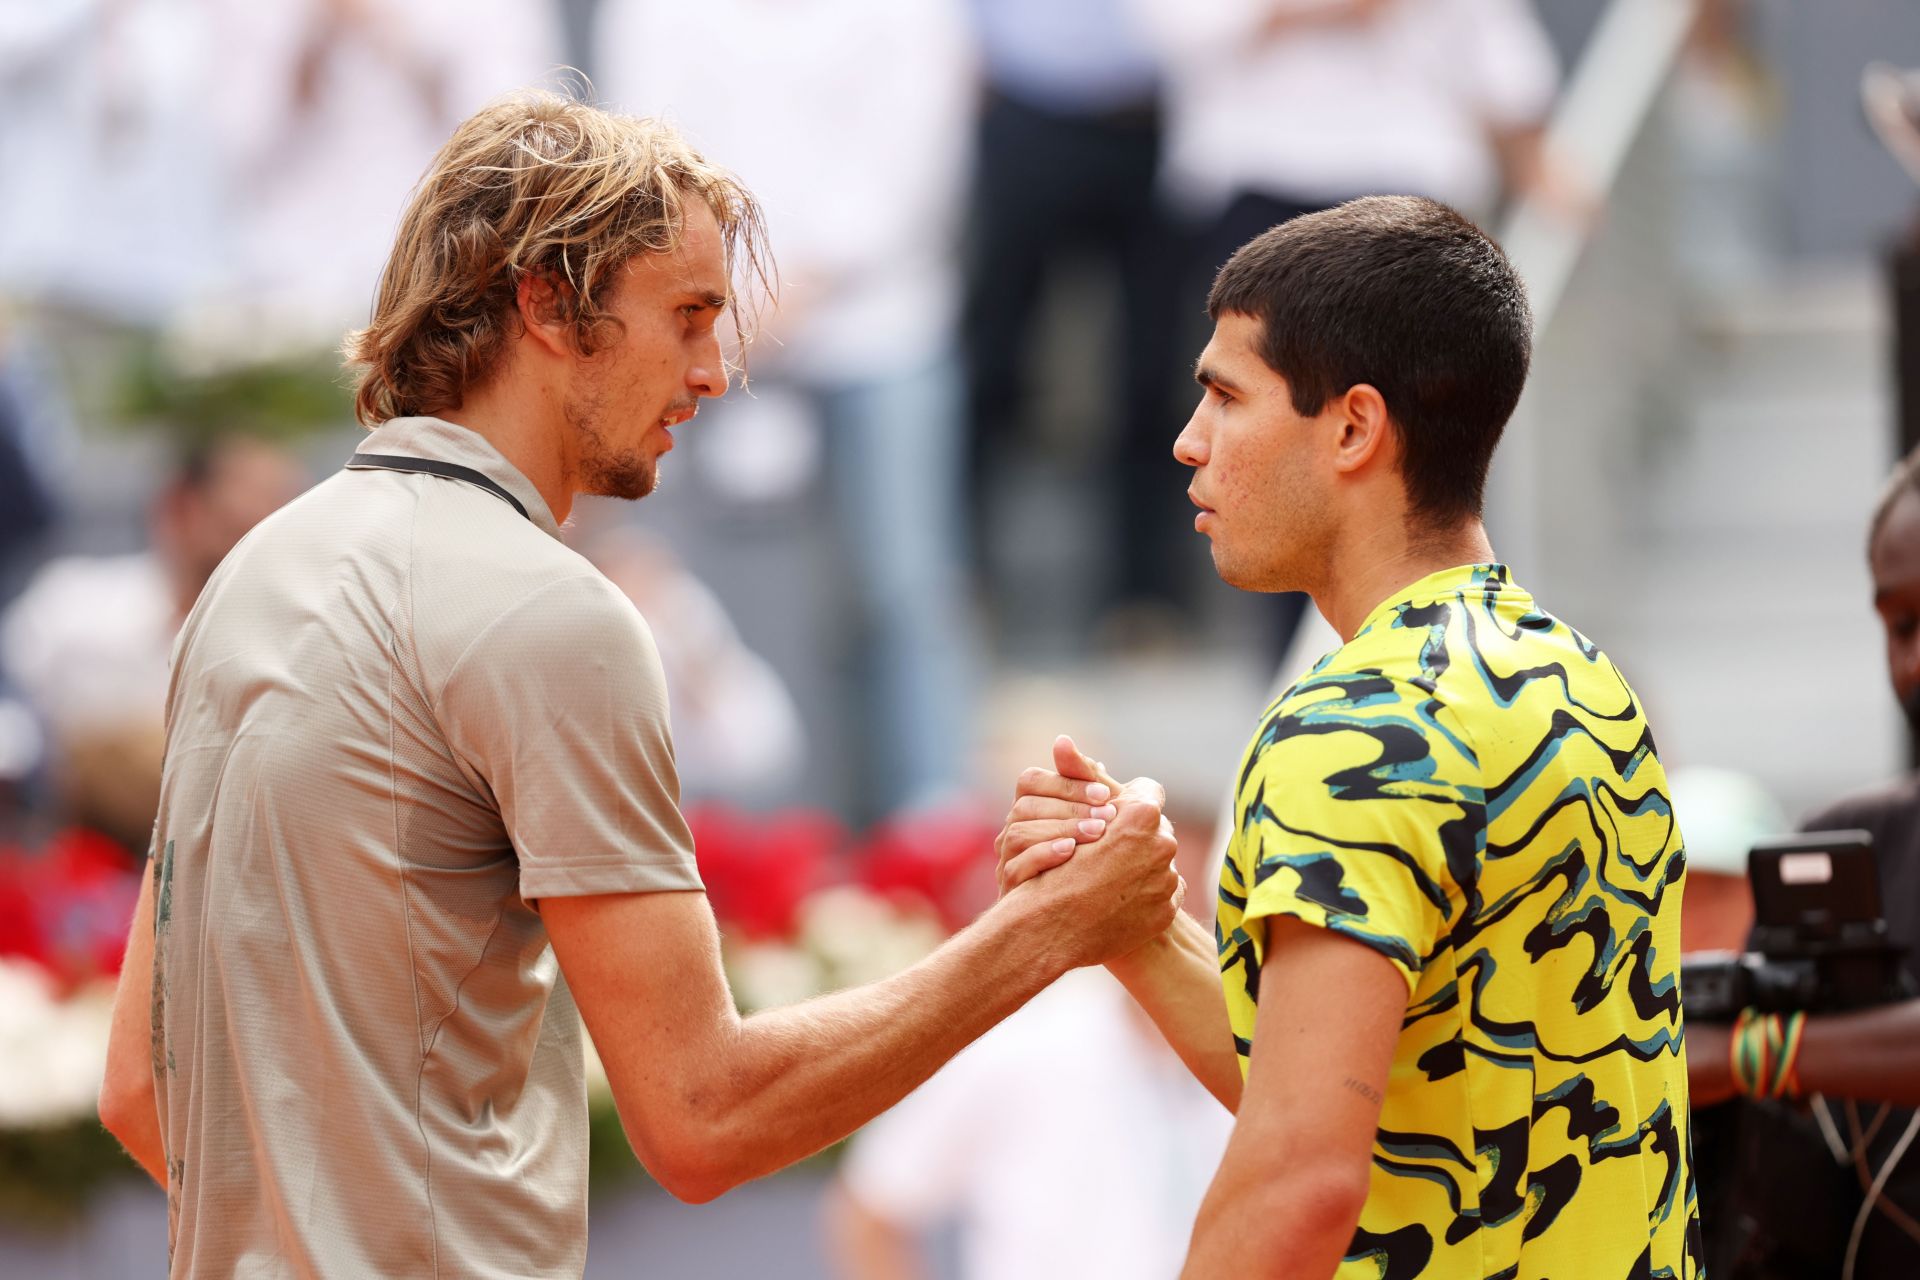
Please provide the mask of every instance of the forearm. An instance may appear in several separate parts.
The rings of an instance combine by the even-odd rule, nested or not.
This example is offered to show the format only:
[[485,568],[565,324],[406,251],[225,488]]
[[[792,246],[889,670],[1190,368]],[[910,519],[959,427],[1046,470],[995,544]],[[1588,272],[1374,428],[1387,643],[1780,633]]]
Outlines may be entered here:
[[97,1105],[102,1124],[122,1143],[131,1157],[162,1187],[167,1186],[164,1146],[158,1118],[152,1062],[153,885],[150,874],[144,882],[132,923],[112,1007],[107,1059]]
[[1045,944],[1046,935],[1017,896],[1011,896],[922,962],[888,980],[754,1016],[739,1023],[718,1067],[717,1084],[694,1103],[707,1131],[708,1148],[720,1163],[718,1190],[770,1173],[845,1137],[910,1093],[962,1048],[1024,1004],[1065,970]]
[[1888,1102],[1906,1106],[1920,1106],[1920,1000],[1844,1014],[1810,1016],[1806,1022],[1796,1073],[1803,1093]]
[[1320,1280],[1333,1276],[1352,1239],[1363,1201],[1344,1191],[1341,1179],[1320,1177],[1307,1159],[1293,1164],[1288,1172],[1264,1178],[1237,1175],[1228,1161],[1209,1192],[1198,1216],[1182,1280],[1210,1280],[1224,1276],[1284,1276],[1301,1280]]
[[1193,1075],[1230,1111],[1237,1110],[1243,1086],[1237,1051],[1221,990],[1216,946],[1204,926],[1183,912],[1163,935],[1107,966],[1153,1021]]

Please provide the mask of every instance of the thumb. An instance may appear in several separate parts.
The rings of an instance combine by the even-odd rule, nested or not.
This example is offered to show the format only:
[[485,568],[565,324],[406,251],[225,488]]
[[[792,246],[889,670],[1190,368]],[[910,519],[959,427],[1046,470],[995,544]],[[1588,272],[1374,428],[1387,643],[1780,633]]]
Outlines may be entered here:
[[1095,781],[1104,783],[1117,795],[1121,789],[1121,784],[1107,773],[1102,765],[1089,757],[1079,749],[1071,737],[1063,734],[1056,738],[1053,745],[1053,758],[1056,772],[1063,777],[1083,781]]

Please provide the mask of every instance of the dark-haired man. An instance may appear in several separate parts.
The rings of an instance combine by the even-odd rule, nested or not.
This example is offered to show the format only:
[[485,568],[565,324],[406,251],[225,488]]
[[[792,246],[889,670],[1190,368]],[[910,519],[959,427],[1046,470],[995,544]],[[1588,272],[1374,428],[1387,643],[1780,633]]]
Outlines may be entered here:
[[[1205,394],[1176,443],[1220,576],[1247,591],[1305,590],[1346,642],[1269,707],[1241,766],[1214,939],[1185,921],[1112,966],[1200,1077],[1239,1115],[1235,1134],[1199,1217],[1185,1274],[1194,1280],[1234,1277],[1685,1277],[1700,1274],[1677,975],[1683,856],[1651,736],[1638,701],[1612,663],[1581,635],[1541,610],[1495,558],[1479,518],[1487,466],[1528,370],[1531,321],[1521,285],[1499,249],[1453,211],[1425,199],[1365,198],[1276,228],[1246,244],[1220,272],[1209,302],[1216,327],[1196,369]],[[1051,818],[1071,781],[1100,773],[1063,738],[1053,776],[1034,777],[1015,809],[1020,822]],[[1061,859],[1014,824],[1001,844],[1009,884]]]

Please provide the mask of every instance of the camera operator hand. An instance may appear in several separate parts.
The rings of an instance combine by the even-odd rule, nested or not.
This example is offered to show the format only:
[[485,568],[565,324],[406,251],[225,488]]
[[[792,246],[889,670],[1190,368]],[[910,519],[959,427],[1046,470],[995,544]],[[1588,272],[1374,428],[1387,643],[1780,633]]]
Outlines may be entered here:
[[[1860,1011],[1807,1017],[1795,1070],[1799,1094],[1888,1102],[1907,1107],[1920,1107],[1920,999]],[[1735,1096],[1739,1090],[1731,1065],[1732,1037],[1730,1027],[1696,1022],[1687,1027],[1687,1061],[1690,1095],[1694,1106],[1710,1106]]]

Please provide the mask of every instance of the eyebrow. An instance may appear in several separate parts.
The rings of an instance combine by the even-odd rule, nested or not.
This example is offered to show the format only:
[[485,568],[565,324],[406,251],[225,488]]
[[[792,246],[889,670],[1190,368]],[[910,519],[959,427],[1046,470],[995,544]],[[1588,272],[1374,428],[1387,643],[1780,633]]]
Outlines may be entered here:
[[1230,380],[1222,376],[1215,370],[1204,364],[1196,364],[1193,376],[1196,382],[1203,387],[1210,389],[1217,388],[1227,392],[1240,393],[1240,388]]

